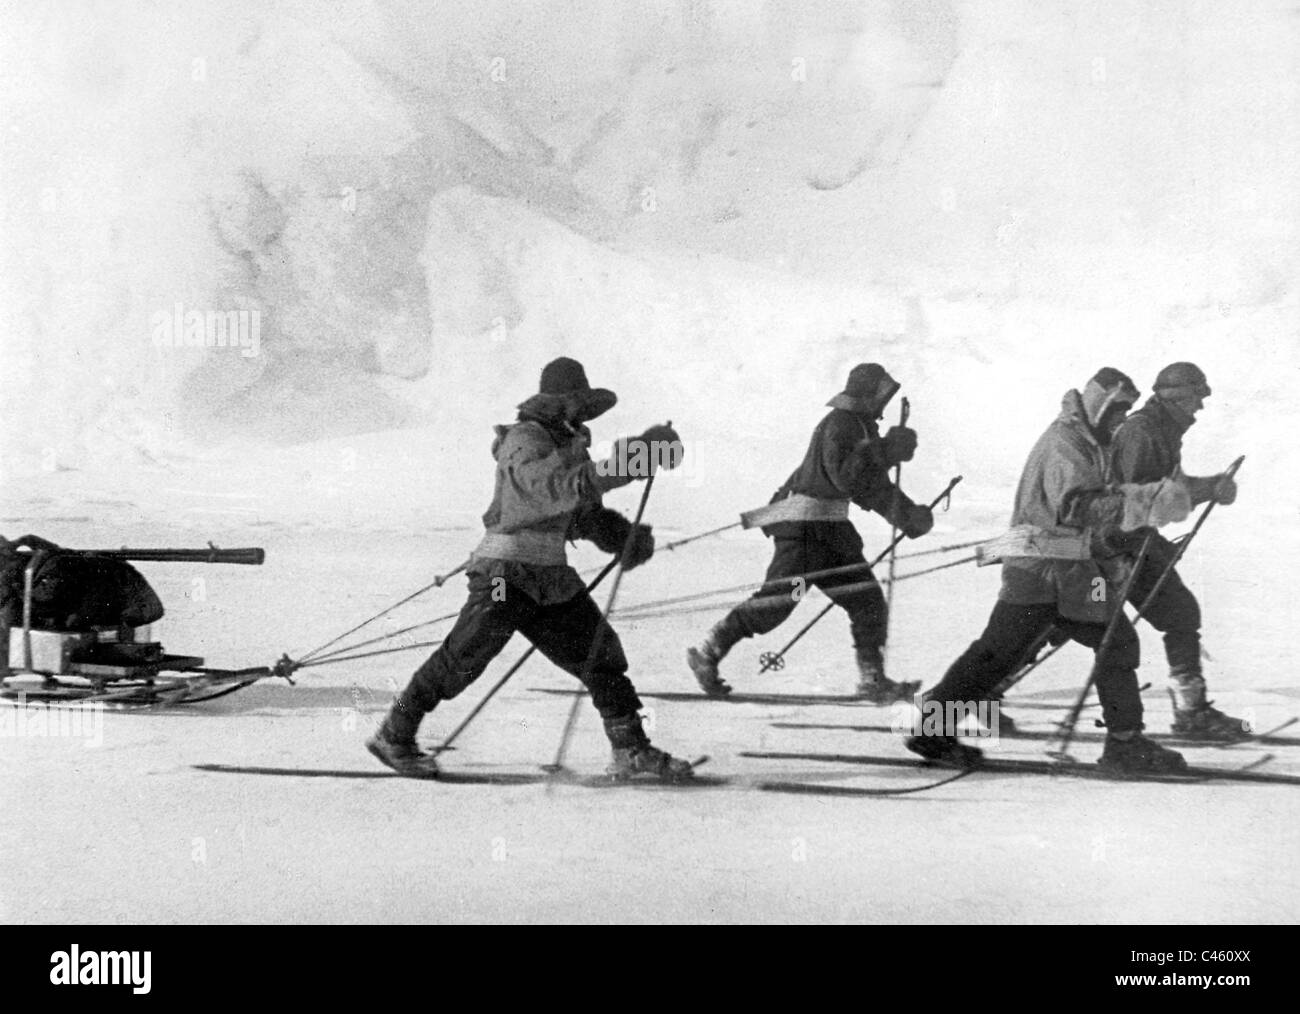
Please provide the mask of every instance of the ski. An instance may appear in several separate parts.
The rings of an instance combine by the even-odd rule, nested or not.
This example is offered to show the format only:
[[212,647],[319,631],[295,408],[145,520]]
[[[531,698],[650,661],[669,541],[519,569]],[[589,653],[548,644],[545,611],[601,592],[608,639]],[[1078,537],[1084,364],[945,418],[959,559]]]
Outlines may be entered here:
[[[1146,738],[1185,747],[1230,748],[1255,744],[1263,746],[1300,746],[1300,737],[1277,735],[1281,731],[1296,723],[1298,719],[1294,717],[1266,731],[1227,742],[1211,741],[1180,736],[1170,733],[1144,732]],[[861,733],[888,733],[895,734],[899,731],[887,724],[851,724],[775,721],[768,724],[777,729],[812,731],[841,731]],[[1001,734],[1001,738],[1029,741],[1051,741],[1058,738],[1058,733],[1050,730],[1024,730],[1018,727],[1014,732]],[[1085,741],[1104,742],[1104,733],[1080,733],[1076,738]]]
[[488,785],[507,786],[544,784],[547,779],[542,775],[529,772],[488,772],[440,771],[436,778],[410,778],[390,769],[370,770],[285,767],[205,763],[192,765],[192,769],[208,773],[267,776],[291,778],[338,779],[360,780],[379,779],[438,782],[449,785]]
[[766,781],[758,783],[757,788],[763,791],[791,794],[851,797],[883,797],[915,794],[938,788],[966,777],[976,772],[978,768],[969,768],[954,771],[946,777],[925,784],[903,788],[876,788],[853,786],[833,786],[808,782]]
[[[374,770],[288,767],[203,763],[190,766],[195,770],[207,773],[250,775],[290,778],[364,780],[377,779],[394,779],[435,782],[451,785],[474,785],[511,786],[544,785],[553,779],[545,772],[481,772],[440,770],[436,777],[410,778],[390,769]],[[560,779],[562,783],[593,788],[623,787],[664,788],[715,787],[732,783],[731,779],[720,776],[698,776],[676,782],[647,779],[614,779],[607,775],[585,775],[569,771],[567,776]],[[692,762],[692,770],[704,765],[710,758],[703,756]]]
[[[1182,783],[1202,783],[1210,781],[1228,781],[1280,785],[1300,785],[1300,776],[1257,771],[1252,768],[1264,760],[1257,761],[1247,769],[1230,769],[1192,766],[1180,774],[1119,776],[1106,771],[1095,764],[1069,761],[999,758],[986,756],[982,762],[967,771],[991,773],[1053,775],[1114,781],[1142,781]],[[756,759],[797,761],[914,768],[935,766],[914,758],[853,754],[776,752],[742,752],[740,756]]]
[[[784,706],[878,706],[857,695],[793,694],[773,693],[755,694],[733,693],[724,697],[712,697],[700,692],[656,692],[638,691],[640,698],[672,702],[695,703],[750,704]],[[583,691],[554,688],[532,687],[534,692],[568,696],[583,693]]]

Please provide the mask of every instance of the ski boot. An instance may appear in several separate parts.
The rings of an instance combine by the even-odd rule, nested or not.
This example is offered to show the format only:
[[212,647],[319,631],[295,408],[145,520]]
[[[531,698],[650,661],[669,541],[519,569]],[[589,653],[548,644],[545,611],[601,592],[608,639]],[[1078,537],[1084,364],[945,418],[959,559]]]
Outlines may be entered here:
[[1180,753],[1163,747],[1134,731],[1125,738],[1119,738],[1123,733],[1117,734],[1113,732],[1107,736],[1103,752],[1097,763],[1104,770],[1118,776],[1139,776],[1151,774],[1177,774],[1187,771],[1187,762]]
[[370,753],[387,766],[405,777],[430,779],[438,777],[439,769],[435,757],[419,749],[414,740],[400,741],[389,739],[382,728],[366,741],[366,746]]
[[965,745],[957,737],[949,735],[912,735],[905,740],[906,748],[926,760],[944,766],[963,769],[979,766],[983,759],[983,752],[977,748]]
[[692,780],[695,772],[690,762],[675,757],[651,745],[642,727],[640,716],[635,713],[629,717],[605,719],[605,727],[612,746],[612,759],[606,770],[607,776],[614,781],[627,781],[643,776],[667,782],[683,782]]
[[1191,664],[1171,664],[1169,675],[1169,691],[1174,714],[1172,729],[1174,735],[1191,740],[1214,742],[1233,742],[1248,738],[1250,734],[1245,722],[1216,710],[1206,698],[1206,686],[1197,660]]
[[715,698],[724,698],[732,692],[732,687],[721,678],[718,669],[719,664],[737,640],[726,627],[724,621],[714,626],[700,646],[687,649],[687,663],[701,688],[707,696]]
[[1211,701],[1207,701],[1198,708],[1186,709],[1175,708],[1171,730],[1174,735],[1185,739],[1212,742],[1235,742],[1250,738],[1251,734],[1243,720],[1228,715],[1213,707]]
[[405,706],[399,697],[378,729],[366,742],[367,750],[384,764],[405,777],[418,778],[436,778],[440,772],[435,757],[420,750],[415,740],[415,734],[420,721],[419,714]]
[[882,653],[878,647],[858,647],[856,651],[856,659],[859,675],[856,691],[857,697],[875,705],[886,705],[898,702],[911,702],[919,690],[921,681],[894,682],[885,676]]

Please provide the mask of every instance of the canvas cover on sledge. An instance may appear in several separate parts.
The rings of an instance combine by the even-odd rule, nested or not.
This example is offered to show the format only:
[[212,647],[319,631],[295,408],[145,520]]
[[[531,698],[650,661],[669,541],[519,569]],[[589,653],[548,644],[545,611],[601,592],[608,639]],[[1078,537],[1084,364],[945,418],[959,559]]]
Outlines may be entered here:
[[[52,553],[39,562],[33,578],[32,601],[32,626],[37,629],[72,631],[119,626],[137,627],[155,622],[164,615],[163,604],[145,578],[130,563],[104,556]],[[5,555],[0,573],[0,610],[10,626],[22,626],[24,569],[31,558],[25,554],[10,553]]]

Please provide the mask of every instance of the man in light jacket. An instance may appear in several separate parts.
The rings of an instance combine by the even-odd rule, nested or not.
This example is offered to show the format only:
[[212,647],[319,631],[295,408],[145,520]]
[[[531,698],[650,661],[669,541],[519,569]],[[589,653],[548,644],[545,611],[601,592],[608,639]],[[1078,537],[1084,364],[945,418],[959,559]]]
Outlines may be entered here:
[[543,368],[539,393],[520,404],[517,423],[497,427],[492,452],[496,465],[494,497],[483,519],[486,531],[467,568],[469,596],[452,630],[431,657],[416,671],[367,747],[374,756],[400,773],[414,777],[437,777],[437,764],[415,744],[421,718],[476,680],[517,630],[558,666],[585,681],[614,751],[608,773],[618,780],[641,776],[673,782],[692,777],[691,765],[649,744],[639,713],[641,702],[627,674],[628,664],[619,641],[566,558],[566,539],[588,539],[608,553],[620,553],[631,539],[630,568],[649,560],[655,548],[651,530],[602,505],[601,494],[680,463],[683,448],[671,426],[653,426],[639,437],[617,440],[610,460],[596,464],[587,452],[592,437],[585,423],[608,411],[618,400],[612,391],[590,387],[581,363],[562,357]]
[[[1107,451],[1114,431],[1140,396],[1129,377],[1108,366],[1092,377],[1082,391],[1066,392],[1060,414],[1032,448],[1016,491],[1010,540],[1001,540],[1002,588],[983,634],[953,663],[941,681],[922,698],[925,709],[960,702],[972,710],[992,697],[998,684],[1017,669],[1050,632],[1099,650],[1108,622],[1115,616],[1115,632],[1108,650],[1097,658],[1097,687],[1108,735],[1099,765],[1117,773],[1175,772],[1186,768],[1184,757],[1143,737],[1143,711],[1136,672],[1140,660],[1138,635],[1124,613],[1119,591],[1132,564],[1122,534],[1187,518],[1191,503],[1185,486],[1168,480],[1144,484],[1118,484],[1110,474]],[[960,742],[955,729],[945,726],[939,731],[910,737],[906,747],[928,759],[961,767],[979,763],[981,751]]]

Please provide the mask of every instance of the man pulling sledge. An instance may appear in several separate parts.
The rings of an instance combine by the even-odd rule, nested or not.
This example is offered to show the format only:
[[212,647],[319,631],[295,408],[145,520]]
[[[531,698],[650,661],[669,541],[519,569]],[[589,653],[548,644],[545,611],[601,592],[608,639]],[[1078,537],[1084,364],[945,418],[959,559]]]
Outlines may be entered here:
[[467,567],[469,596],[454,627],[435,653],[416,671],[367,747],[379,760],[406,776],[435,777],[436,761],[417,747],[416,733],[423,716],[473,683],[518,630],[552,662],[585,682],[614,750],[609,772],[615,778],[646,776],[668,780],[690,778],[691,765],[650,745],[639,715],[641,702],[627,674],[628,664],[619,641],[566,558],[565,545],[568,539],[589,539],[605,552],[621,554],[631,538],[628,568],[648,561],[655,550],[650,526],[636,525],[601,504],[601,494],[680,463],[681,441],[671,426],[653,426],[639,437],[618,440],[609,461],[596,464],[589,455],[591,433],[585,424],[614,407],[615,393],[590,386],[581,363],[560,357],[543,368],[539,393],[520,404],[515,424],[498,426],[491,450],[496,461],[495,493],[483,520],[486,532]]
[[920,684],[892,682],[885,674],[882,653],[887,634],[887,603],[863,555],[863,542],[847,515],[851,503],[880,514],[911,539],[929,533],[934,521],[929,507],[914,504],[889,478],[889,469],[914,457],[918,435],[906,426],[894,426],[881,438],[877,422],[900,386],[878,363],[854,366],[845,388],[827,403],[832,409],[815,428],[804,460],[775,494],[769,506],[746,516],[745,527],[759,526],[776,543],[763,588],[717,623],[699,646],[688,649],[687,662],[702,689],[710,696],[723,697],[733,689],[719,675],[718,665],[739,640],[772,631],[793,613],[801,576],[834,569],[838,572],[807,579],[849,614],[858,671],[857,693],[877,705],[911,698]]
[[[1156,378],[1152,397],[1120,426],[1112,443],[1111,466],[1115,482],[1147,484],[1163,479],[1178,480],[1188,487],[1192,506],[1213,500],[1225,506],[1235,502],[1237,487],[1232,476],[1191,477],[1182,474],[1182,439],[1211,393],[1205,374],[1194,363],[1178,362],[1163,368]],[[1174,714],[1172,730],[1179,737],[1226,742],[1250,735],[1244,723],[1217,710],[1206,698],[1206,684],[1201,667],[1200,612],[1198,600],[1182,581],[1175,568],[1170,570],[1143,616],[1163,635]],[[1133,582],[1129,601],[1141,608],[1177,552],[1175,544],[1153,532],[1147,554]],[[1135,548],[1150,530],[1143,530],[1128,537]]]
[[[955,714],[948,702],[969,704],[989,700],[997,687],[1051,631],[1097,650],[1096,682],[1108,733],[1099,765],[1119,773],[1177,772],[1186,768],[1184,757],[1143,737],[1143,711],[1136,672],[1140,660],[1138,635],[1124,613],[1119,591],[1132,564],[1129,533],[1182,520],[1191,512],[1188,491],[1177,479],[1119,485],[1109,473],[1107,450],[1114,433],[1139,395],[1130,378],[1109,366],[1092,377],[1082,391],[1070,390],[1064,397],[1060,414],[1032,448],[1016,493],[1010,537],[1001,541],[1002,588],[984,632],[952,665],[939,683],[924,694],[924,704],[944,705],[935,712]],[[908,737],[906,747],[925,758],[959,766],[977,764],[982,752],[959,741],[954,728]],[[1115,623],[1109,649],[1099,652],[1109,620]]]

